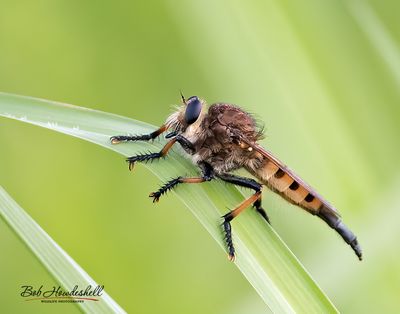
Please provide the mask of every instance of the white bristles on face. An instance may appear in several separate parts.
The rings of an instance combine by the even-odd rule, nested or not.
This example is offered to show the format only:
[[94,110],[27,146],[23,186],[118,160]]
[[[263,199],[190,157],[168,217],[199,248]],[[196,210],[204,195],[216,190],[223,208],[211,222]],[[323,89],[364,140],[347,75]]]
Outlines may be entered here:
[[206,103],[200,99],[202,104],[202,108],[199,116],[195,122],[189,125],[186,123],[184,118],[186,109],[186,105],[177,106],[175,107],[176,111],[171,114],[167,118],[165,123],[168,128],[177,130],[188,137],[188,139],[193,137],[190,135],[193,135],[199,131],[199,128],[206,114]]
[[185,107],[183,106],[176,106],[176,111],[169,115],[165,123],[168,129],[179,129],[181,126],[182,117],[184,112]]
[[188,126],[187,126],[182,135],[187,138],[187,139],[193,143],[195,143],[201,134],[205,131],[200,127],[203,121],[207,114],[207,112],[206,103],[202,100],[200,98],[200,100],[202,104],[202,108],[200,113],[199,116],[196,121]]

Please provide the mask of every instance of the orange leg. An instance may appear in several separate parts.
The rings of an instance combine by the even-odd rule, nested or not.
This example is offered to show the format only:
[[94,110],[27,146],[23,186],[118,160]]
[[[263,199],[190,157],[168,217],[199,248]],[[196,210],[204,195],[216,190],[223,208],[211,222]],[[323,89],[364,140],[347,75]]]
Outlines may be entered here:
[[158,202],[160,197],[164,194],[170,190],[171,190],[181,183],[200,183],[208,181],[210,181],[214,178],[214,174],[212,169],[209,165],[205,164],[201,164],[200,166],[202,169],[202,177],[189,177],[191,178],[180,177],[173,179],[169,181],[165,184],[157,191],[150,194],[149,197],[153,197],[153,202]]
[[225,215],[223,217],[224,221],[223,224],[223,228],[225,232],[225,239],[227,246],[229,255],[228,256],[229,260],[234,261],[235,257],[235,251],[232,240],[232,230],[230,222],[232,220],[237,216],[245,209],[260,199],[262,191],[260,190],[245,200],[234,209]]
[[130,157],[126,159],[129,163],[129,170],[132,170],[135,162],[146,162],[150,161],[164,157],[175,143],[177,140],[176,138],[172,138],[162,149],[161,151],[157,153],[141,154],[134,156]]
[[124,135],[118,136],[112,136],[110,139],[112,144],[117,144],[121,142],[136,141],[147,141],[152,140],[156,138],[168,129],[166,125],[162,125],[160,128],[153,132],[149,134],[133,136],[122,136]]

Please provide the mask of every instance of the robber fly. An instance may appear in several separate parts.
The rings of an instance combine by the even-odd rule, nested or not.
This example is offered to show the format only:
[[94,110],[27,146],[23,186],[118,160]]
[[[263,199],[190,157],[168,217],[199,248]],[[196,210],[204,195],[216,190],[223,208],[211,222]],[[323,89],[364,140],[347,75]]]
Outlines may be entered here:
[[[169,131],[165,138],[170,139],[160,152],[137,155],[127,158],[130,171],[136,162],[146,162],[164,157],[175,143],[179,143],[187,154],[191,156],[193,163],[201,169],[201,176],[195,177],[178,177],[167,182],[158,190],[150,194],[154,202],[158,202],[161,196],[178,185],[184,183],[200,183],[217,179],[239,186],[252,189],[254,193],[235,208],[222,217],[223,221],[222,225],[225,236],[225,240],[230,261],[235,259],[235,250],[232,239],[232,230],[230,222],[251,204],[261,216],[269,223],[268,215],[262,207],[261,196],[264,185],[281,196],[287,201],[300,207],[323,220],[332,228],[338,232],[345,242],[349,244],[361,261],[362,253],[356,237],[341,220],[338,211],[320,195],[268,151],[257,143],[262,137],[262,132],[251,115],[235,105],[223,103],[216,103],[207,108],[205,101],[196,96],[186,99],[181,95],[183,103],[176,112],[172,113],[161,127],[150,134],[135,136],[111,136],[111,144],[132,141],[147,141],[155,139],[163,133]],[[232,171],[243,168],[258,180],[232,174]]]

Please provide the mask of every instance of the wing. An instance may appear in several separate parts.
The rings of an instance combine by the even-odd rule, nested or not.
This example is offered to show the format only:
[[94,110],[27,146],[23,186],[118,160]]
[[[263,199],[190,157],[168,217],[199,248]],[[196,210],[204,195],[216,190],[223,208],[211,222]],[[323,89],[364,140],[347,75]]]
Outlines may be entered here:
[[278,159],[262,146],[247,139],[242,137],[241,140],[251,147],[257,152],[263,156],[264,160],[263,165],[258,169],[252,169],[253,174],[263,181],[271,188],[290,202],[300,206],[313,214],[319,214],[321,210],[330,212],[336,216],[340,216],[337,210],[314,189]]
[[277,192],[288,201],[298,205],[312,214],[317,216],[323,220],[341,236],[352,248],[360,260],[362,260],[362,251],[355,235],[341,220],[340,216],[336,209],[311,187],[279,160],[263,147],[254,142],[242,137],[241,140],[251,147],[259,154],[263,157],[263,161],[260,167],[247,169],[268,186]]

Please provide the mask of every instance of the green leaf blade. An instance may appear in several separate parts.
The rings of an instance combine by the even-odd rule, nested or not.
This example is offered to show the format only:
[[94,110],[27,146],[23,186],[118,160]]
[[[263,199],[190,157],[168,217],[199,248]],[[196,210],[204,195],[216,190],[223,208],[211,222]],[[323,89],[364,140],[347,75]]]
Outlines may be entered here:
[[[0,185],[0,215],[19,237],[24,243],[35,255],[54,278],[66,289],[72,289],[76,284],[81,289],[90,285],[95,288],[98,284],[50,237],[7,193]],[[104,291],[98,301],[77,303],[85,313],[127,313]]]
[[[271,227],[257,215],[255,211],[247,210],[237,219],[232,222],[234,242],[237,252],[236,265],[266,303],[270,311],[280,313],[337,313],[336,308],[317,285]],[[153,131],[156,127],[141,122],[107,113],[33,98],[0,93],[0,116],[6,117],[33,124],[83,139],[113,150],[125,156],[132,155],[147,148],[153,151],[158,151],[164,142],[142,143],[135,143],[111,145],[108,138],[113,135],[146,133]],[[227,204],[238,203],[243,200],[243,196],[235,187],[216,182],[209,182],[200,185],[192,186],[184,185],[176,192],[179,197],[222,248],[225,249],[221,227],[221,217]],[[153,164],[148,168],[163,181],[170,179],[171,175],[178,173],[187,173],[188,169],[194,169],[193,165],[183,156],[181,151],[173,151],[162,164]]]

